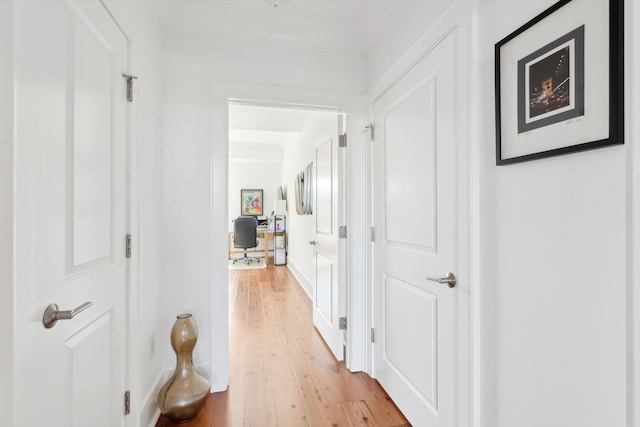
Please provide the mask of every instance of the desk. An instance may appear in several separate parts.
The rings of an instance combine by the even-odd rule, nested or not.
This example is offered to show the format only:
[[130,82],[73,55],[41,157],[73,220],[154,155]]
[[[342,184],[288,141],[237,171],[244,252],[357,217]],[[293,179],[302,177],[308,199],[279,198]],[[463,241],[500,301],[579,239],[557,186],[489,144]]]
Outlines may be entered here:
[[[286,241],[286,231],[281,231],[275,232],[272,230],[257,229],[258,238],[264,239],[264,250],[265,264],[269,264],[269,241],[275,240],[275,236],[284,236]],[[233,232],[228,232],[228,259],[232,259],[230,254],[233,252],[238,252],[243,253],[244,251],[233,247]],[[257,252],[256,248],[251,249],[247,252]]]

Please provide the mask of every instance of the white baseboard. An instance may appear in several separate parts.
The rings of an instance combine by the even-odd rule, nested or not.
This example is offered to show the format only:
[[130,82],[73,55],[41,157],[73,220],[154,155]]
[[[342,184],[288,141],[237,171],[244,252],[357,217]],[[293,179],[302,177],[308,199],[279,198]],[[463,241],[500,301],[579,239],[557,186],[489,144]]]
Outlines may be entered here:
[[310,280],[305,277],[295,265],[289,259],[287,262],[287,266],[293,274],[302,288],[309,297],[312,300],[312,292],[313,286]]
[[140,418],[140,426],[155,427],[157,421],[160,415],[156,399],[161,387],[171,374],[172,370],[167,368],[159,373],[153,385],[144,398],[141,403]]

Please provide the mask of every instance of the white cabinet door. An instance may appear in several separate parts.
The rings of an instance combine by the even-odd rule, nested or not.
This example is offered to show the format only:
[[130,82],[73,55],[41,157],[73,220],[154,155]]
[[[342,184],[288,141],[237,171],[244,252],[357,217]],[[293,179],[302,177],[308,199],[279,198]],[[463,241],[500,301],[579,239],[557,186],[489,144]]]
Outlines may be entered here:
[[[127,41],[102,4],[98,0],[15,2],[16,22],[16,204],[16,324],[14,348],[15,366],[15,424],[26,427],[53,426],[122,426],[124,421],[123,400],[125,385],[124,331],[126,275],[125,242],[127,212],[126,195],[127,148],[126,131],[126,86],[122,74],[127,71]],[[70,310],[90,301],[91,306],[70,320],[60,320],[49,330],[43,326],[42,315],[49,304],[56,303],[61,310]]]
[[375,222],[380,232],[374,246],[374,322],[376,330],[376,341],[374,345],[374,375],[414,426],[453,427],[455,422],[456,298],[457,288],[427,280],[426,276],[439,278],[457,270],[456,143],[456,34],[454,30],[425,57],[374,103],[374,123],[376,130],[374,145],[374,178]]
[[340,201],[343,194],[341,177],[343,160],[339,146],[338,135],[345,128],[343,116],[339,115],[335,133],[322,139],[315,149],[315,177],[314,186],[315,204],[314,211],[316,219],[315,223],[314,254],[315,279],[313,297],[313,321],[315,326],[336,358],[340,361],[344,359],[344,338],[339,326],[339,319],[343,313],[345,294],[342,266],[339,261],[344,249],[340,247],[344,240],[339,238],[340,209],[342,205]]

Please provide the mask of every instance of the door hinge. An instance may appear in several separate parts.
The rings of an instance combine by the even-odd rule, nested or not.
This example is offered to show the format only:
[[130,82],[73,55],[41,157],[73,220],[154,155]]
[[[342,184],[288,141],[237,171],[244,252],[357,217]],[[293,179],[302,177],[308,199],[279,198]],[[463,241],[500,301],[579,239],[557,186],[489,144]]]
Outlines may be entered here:
[[339,238],[342,239],[346,239],[347,237],[347,226],[345,225],[341,226],[339,226]]
[[126,243],[125,254],[126,258],[131,258],[132,254],[132,236],[131,234],[127,234],[126,237]]
[[370,133],[370,141],[373,141],[374,139],[374,126],[371,122],[370,124],[365,126],[365,129],[368,129]]
[[339,135],[339,147],[343,148],[347,147],[347,134],[345,133]]
[[345,317],[340,317],[339,320],[339,329],[342,330],[347,330],[347,318]]
[[125,415],[129,415],[130,413],[130,392],[131,391],[127,390],[124,395],[124,411]]
[[371,242],[375,242],[375,227],[371,226]]
[[375,328],[372,327],[371,330],[371,343],[375,343]]
[[122,74],[122,75],[127,81],[127,102],[133,102],[133,80],[138,78],[135,76],[127,74]]

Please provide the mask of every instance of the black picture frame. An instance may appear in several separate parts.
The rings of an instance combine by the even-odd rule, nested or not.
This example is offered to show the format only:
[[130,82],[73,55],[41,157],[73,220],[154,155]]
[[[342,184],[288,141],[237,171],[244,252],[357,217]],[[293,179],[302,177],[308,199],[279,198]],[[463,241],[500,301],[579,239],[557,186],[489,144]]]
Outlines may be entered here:
[[561,0],[495,44],[496,165],[506,165],[624,143],[624,0],[603,0],[599,3]]

